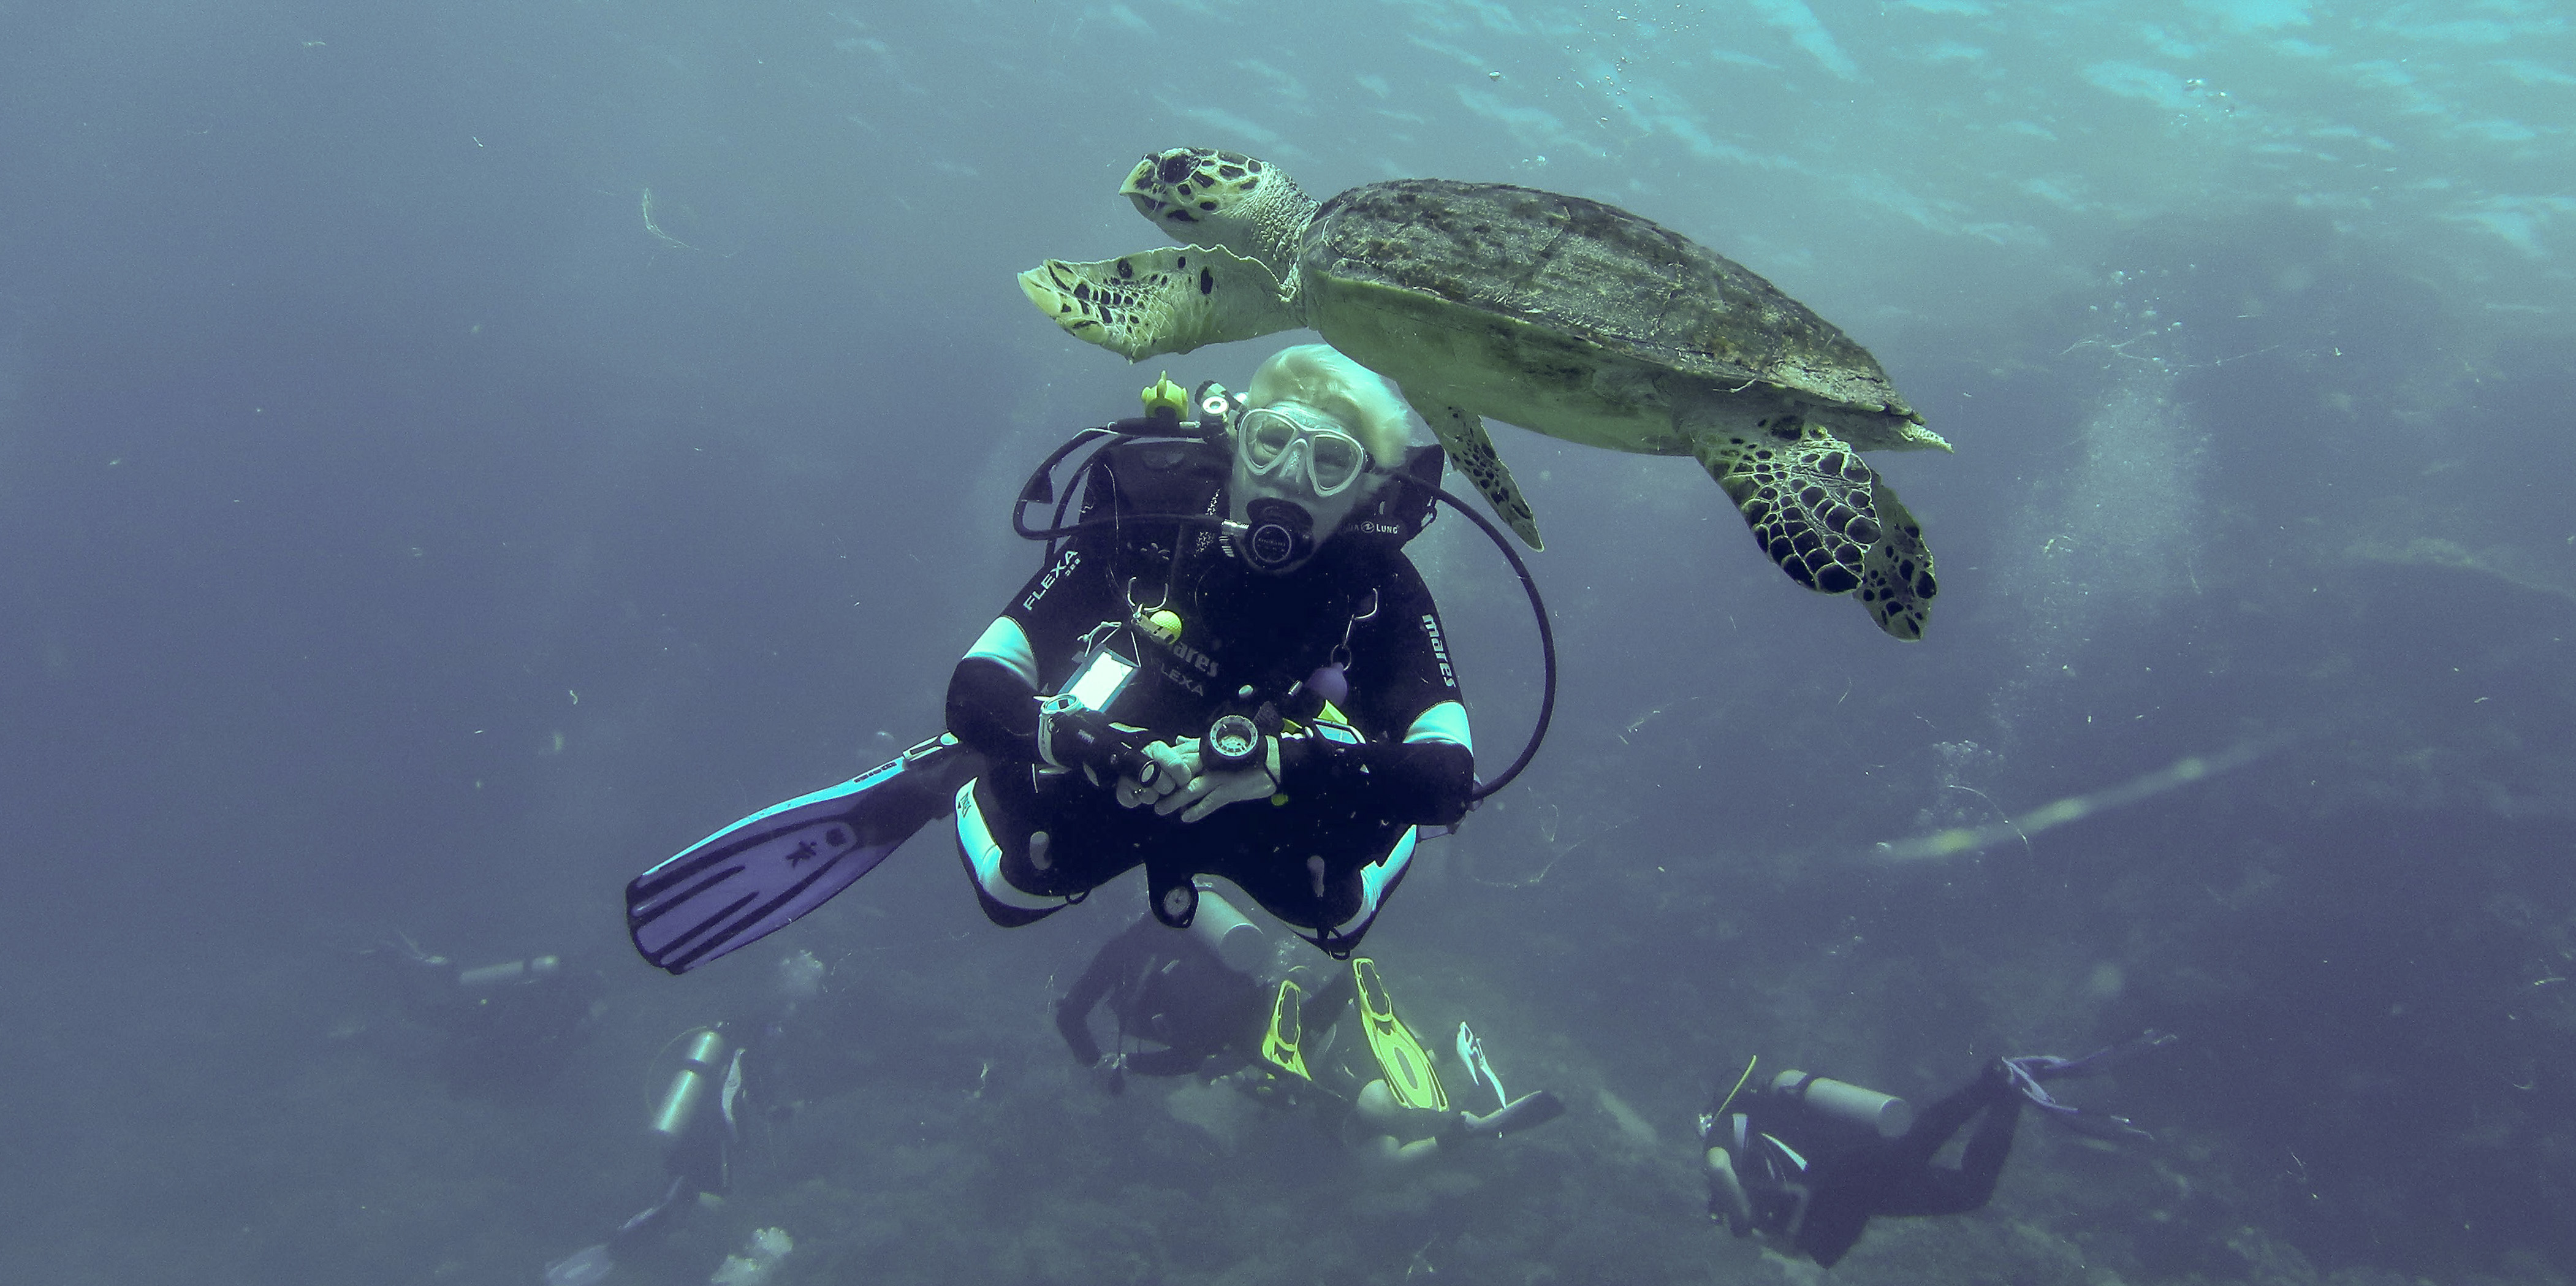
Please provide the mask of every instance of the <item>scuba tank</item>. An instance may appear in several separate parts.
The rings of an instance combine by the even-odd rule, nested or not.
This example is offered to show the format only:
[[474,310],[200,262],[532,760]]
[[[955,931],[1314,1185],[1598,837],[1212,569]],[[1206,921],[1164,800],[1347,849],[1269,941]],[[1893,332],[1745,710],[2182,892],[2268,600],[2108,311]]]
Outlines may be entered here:
[[727,1073],[725,1037],[711,1028],[690,1036],[681,1056],[680,1067],[658,1102],[651,1119],[651,1130],[667,1142],[676,1142],[687,1133],[699,1107],[710,1092],[718,1089]]
[[1186,928],[1228,968],[1242,974],[1255,975],[1269,962],[1271,954],[1266,935],[1225,899],[1212,890],[1200,886],[1196,912]]
[[1912,1127],[1915,1111],[1904,1099],[1790,1068],[1779,1073],[1770,1084],[1774,1093],[1804,1103],[1826,1117],[1875,1132],[1882,1139],[1897,1139]]
[[526,985],[544,982],[556,976],[561,970],[560,958],[553,955],[543,955],[462,970],[456,976],[457,983],[465,990],[481,990],[512,985]]

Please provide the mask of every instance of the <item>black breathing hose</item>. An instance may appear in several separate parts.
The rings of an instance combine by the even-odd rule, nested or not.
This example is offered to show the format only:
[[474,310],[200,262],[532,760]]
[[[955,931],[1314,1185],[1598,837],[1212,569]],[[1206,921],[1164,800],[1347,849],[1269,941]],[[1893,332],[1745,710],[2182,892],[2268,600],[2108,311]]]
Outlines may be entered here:
[[1557,684],[1557,660],[1550,618],[1534,579],[1520,555],[1489,520],[1440,487],[1408,479],[1416,485],[1428,485],[1434,496],[1478,526],[1506,559],[1519,580],[1531,604],[1540,639],[1543,661],[1542,699],[1534,727],[1522,751],[1506,769],[1489,782],[1480,783],[1470,794],[1470,804],[1479,802],[1504,788],[1528,766],[1542,743],[1551,722]]

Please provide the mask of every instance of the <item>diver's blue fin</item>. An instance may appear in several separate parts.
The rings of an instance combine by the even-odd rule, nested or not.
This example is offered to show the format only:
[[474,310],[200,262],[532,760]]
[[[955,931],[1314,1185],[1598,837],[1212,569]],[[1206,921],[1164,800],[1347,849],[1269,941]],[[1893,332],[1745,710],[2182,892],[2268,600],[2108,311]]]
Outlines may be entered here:
[[929,821],[950,811],[957,788],[984,769],[983,758],[945,734],[914,746],[895,760],[843,783],[774,805],[733,823],[635,878],[627,887],[627,918],[634,945],[648,963],[678,975],[746,945],[800,918],[873,869]]

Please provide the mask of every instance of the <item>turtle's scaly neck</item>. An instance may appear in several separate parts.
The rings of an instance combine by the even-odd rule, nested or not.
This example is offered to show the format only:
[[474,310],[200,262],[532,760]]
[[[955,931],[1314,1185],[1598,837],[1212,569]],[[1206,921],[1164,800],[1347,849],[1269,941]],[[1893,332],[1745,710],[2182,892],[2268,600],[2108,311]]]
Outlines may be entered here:
[[1300,254],[1304,236],[1319,207],[1294,181],[1273,165],[1264,186],[1263,199],[1246,220],[1252,244],[1244,248],[1246,253],[1272,269],[1290,299],[1296,295]]

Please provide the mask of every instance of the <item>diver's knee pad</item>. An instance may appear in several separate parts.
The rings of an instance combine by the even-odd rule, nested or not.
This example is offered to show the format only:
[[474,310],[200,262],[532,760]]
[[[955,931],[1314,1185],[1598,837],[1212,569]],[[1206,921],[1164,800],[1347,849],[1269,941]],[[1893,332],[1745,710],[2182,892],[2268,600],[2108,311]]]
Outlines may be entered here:
[[1355,951],[1383,905],[1404,877],[1415,851],[1419,827],[1407,826],[1387,853],[1357,870],[1360,896],[1358,908],[1339,924],[1320,927],[1313,934],[1299,933],[1301,937],[1336,959],[1347,958]]
[[[990,921],[1003,928],[1015,928],[1030,924],[1071,904],[1077,899],[1029,894],[1013,886],[1003,873],[1003,847],[992,831],[976,796],[979,780],[969,780],[956,792],[955,806],[960,857],[976,890],[980,906]],[[1042,842],[1043,831],[1031,836],[1032,845]]]

